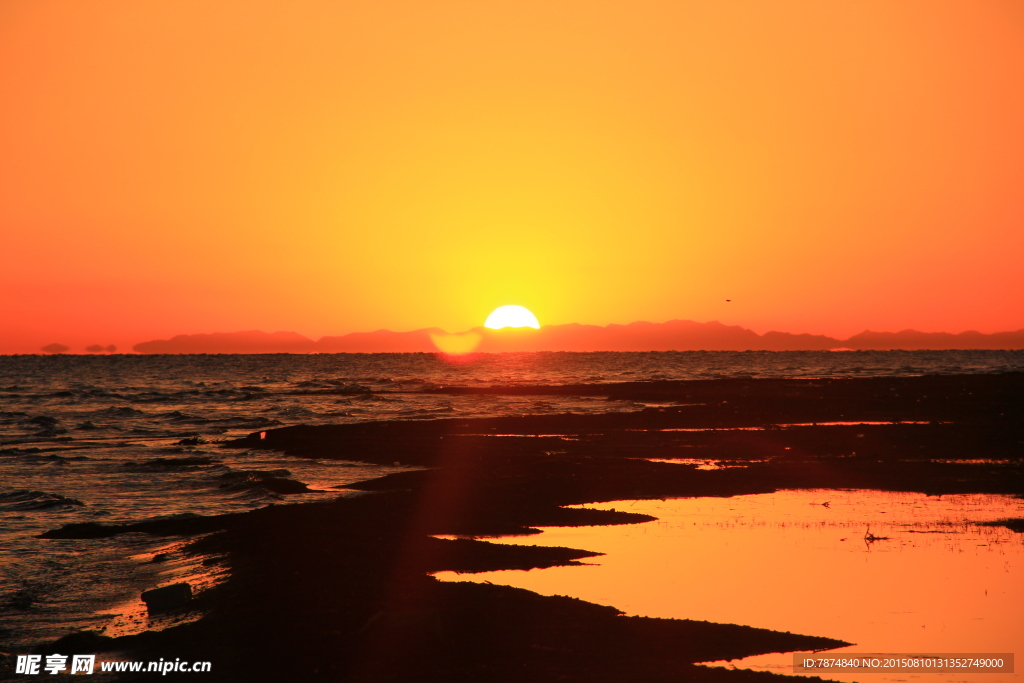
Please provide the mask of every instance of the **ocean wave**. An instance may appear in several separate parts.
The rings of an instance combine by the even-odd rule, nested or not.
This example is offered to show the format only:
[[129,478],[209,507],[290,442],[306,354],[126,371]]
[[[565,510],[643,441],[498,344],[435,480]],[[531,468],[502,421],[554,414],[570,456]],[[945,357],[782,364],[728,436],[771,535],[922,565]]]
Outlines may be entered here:
[[184,470],[188,471],[206,468],[212,466],[221,464],[221,460],[205,456],[189,456],[178,458],[157,458],[150,460],[141,462],[131,461],[124,463],[123,467],[128,468],[136,468],[149,471],[156,470]]
[[303,493],[311,492],[307,485],[296,480],[287,478],[291,475],[291,471],[284,469],[274,470],[244,470],[232,471],[222,475],[218,478],[224,481],[219,488],[238,491],[253,489],[260,489],[280,495]]
[[241,416],[222,418],[209,420],[209,423],[216,423],[222,425],[241,428],[253,428],[279,426],[283,424],[280,420],[273,419],[260,416],[245,417]]
[[171,412],[161,414],[157,417],[171,421],[178,422],[185,422],[202,424],[210,421],[211,420],[177,410],[176,410]]
[[0,492],[0,510],[13,511],[67,510],[72,508],[86,506],[82,501],[57,494],[40,491],[24,489],[17,489]]
[[108,407],[108,408],[96,411],[98,414],[121,418],[145,415],[147,414],[143,411],[127,406],[121,406],[117,407]]
[[42,449],[38,447],[29,447],[27,448],[14,448],[0,449],[0,456],[7,455],[15,456],[22,455],[32,455],[40,453]]
[[64,428],[54,427],[48,427],[32,434],[34,436],[47,438],[54,437],[66,434],[68,430]]

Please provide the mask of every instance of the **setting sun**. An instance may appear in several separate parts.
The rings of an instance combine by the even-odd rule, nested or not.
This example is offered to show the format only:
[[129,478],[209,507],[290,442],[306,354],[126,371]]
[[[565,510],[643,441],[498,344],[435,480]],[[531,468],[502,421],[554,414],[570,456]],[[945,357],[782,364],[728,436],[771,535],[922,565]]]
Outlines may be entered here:
[[492,329],[499,329],[507,327],[531,327],[539,330],[540,325],[535,315],[524,307],[516,305],[506,305],[495,309],[488,317],[485,323],[485,327]]

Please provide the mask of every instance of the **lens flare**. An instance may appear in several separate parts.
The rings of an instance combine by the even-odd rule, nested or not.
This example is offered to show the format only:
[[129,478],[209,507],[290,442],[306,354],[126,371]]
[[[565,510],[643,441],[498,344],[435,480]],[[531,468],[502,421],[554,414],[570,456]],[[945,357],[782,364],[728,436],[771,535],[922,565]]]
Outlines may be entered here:
[[479,344],[481,340],[481,336],[477,333],[473,332],[468,332],[461,334],[455,334],[437,333],[431,332],[430,336],[433,343],[442,353],[450,355],[463,355],[471,353]]

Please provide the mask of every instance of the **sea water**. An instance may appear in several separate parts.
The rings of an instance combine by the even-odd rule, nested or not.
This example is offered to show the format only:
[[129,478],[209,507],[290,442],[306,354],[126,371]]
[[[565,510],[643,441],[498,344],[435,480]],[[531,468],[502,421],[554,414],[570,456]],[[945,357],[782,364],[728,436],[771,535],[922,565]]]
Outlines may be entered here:
[[[132,630],[129,605],[137,612],[139,591],[185,578],[201,589],[219,580],[211,571],[172,552],[186,539],[156,539],[144,534],[128,534],[109,539],[64,541],[37,539],[38,534],[74,522],[124,523],[178,515],[213,515],[347,495],[345,485],[405,469],[357,463],[296,459],[273,452],[220,449],[217,442],[277,426],[446,417],[480,417],[571,412],[592,414],[643,409],[643,404],[591,396],[451,395],[422,392],[433,387],[589,384],[629,381],[747,377],[900,376],[945,373],[992,373],[1024,369],[1024,351],[898,351],[894,352],[709,352],[480,354],[455,360],[434,354],[0,356],[0,646],[22,647],[84,628],[119,634]],[[312,493],[280,496],[260,483],[267,476],[296,479],[308,485]],[[162,553],[171,558],[166,564],[151,562]],[[136,628],[155,627],[143,620]]]

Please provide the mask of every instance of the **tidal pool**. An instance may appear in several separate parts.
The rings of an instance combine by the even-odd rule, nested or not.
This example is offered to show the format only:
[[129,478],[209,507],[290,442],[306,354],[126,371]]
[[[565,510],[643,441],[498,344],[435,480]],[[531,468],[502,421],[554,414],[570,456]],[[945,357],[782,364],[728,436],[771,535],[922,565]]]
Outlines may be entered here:
[[[583,566],[471,574],[438,572],[440,580],[485,581],[524,588],[546,595],[566,595],[619,608],[629,615],[714,621],[835,638],[856,644],[838,653],[1024,653],[1024,535],[981,522],[1024,517],[1024,499],[991,495],[942,495],[864,490],[796,490],[735,497],[624,501],[583,506],[649,514],[658,521],[632,525],[572,528],[547,527],[537,536],[488,539],[500,543],[572,547],[606,553]],[[1019,663],[1016,674],[820,673],[823,678],[844,681],[947,683],[978,680],[995,683],[1024,680]],[[774,654],[712,664],[792,674],[792,654]]]

